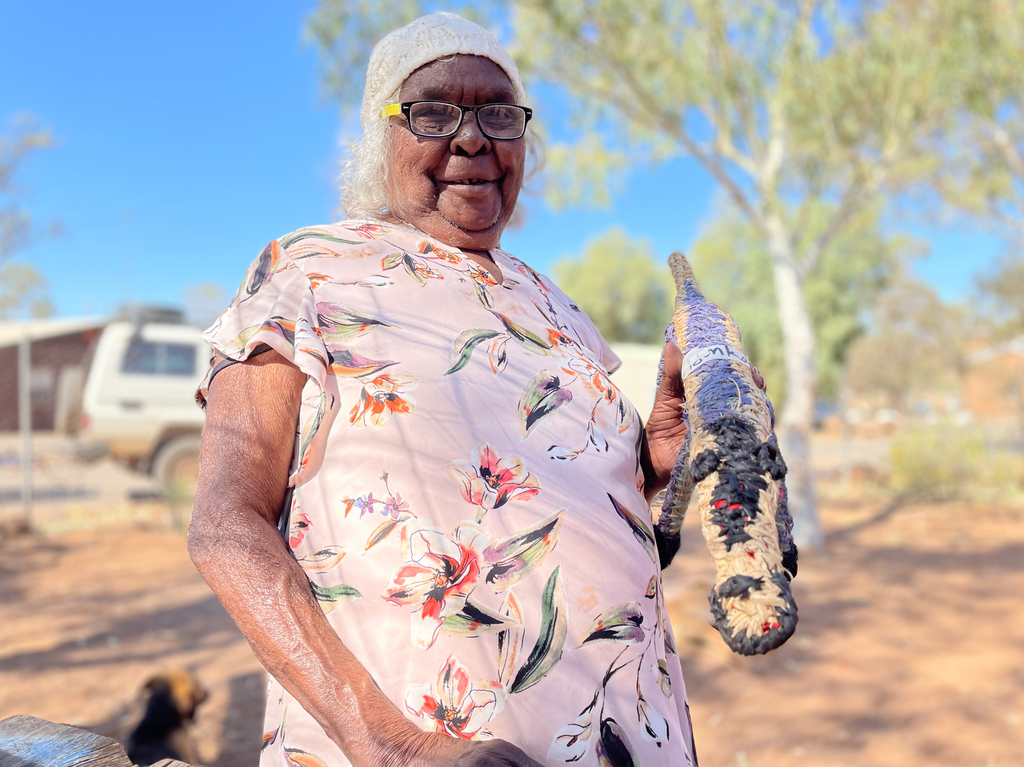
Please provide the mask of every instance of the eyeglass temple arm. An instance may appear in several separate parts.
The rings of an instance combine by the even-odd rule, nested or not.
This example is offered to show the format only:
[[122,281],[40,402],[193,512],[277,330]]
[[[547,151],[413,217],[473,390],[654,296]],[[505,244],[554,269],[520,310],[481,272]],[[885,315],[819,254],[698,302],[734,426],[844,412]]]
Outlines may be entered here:
[[380,111],[380,116],[384,118],[399,115],[402,111],[400,103],[394,103],[382,107]]

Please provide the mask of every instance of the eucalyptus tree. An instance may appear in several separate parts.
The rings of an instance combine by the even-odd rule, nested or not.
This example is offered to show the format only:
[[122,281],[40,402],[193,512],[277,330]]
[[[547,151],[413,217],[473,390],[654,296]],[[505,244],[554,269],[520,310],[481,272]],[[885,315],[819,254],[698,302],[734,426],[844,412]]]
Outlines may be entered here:
[[934,14],[942,17],[945,25],[958,31],[954,38],[960,65],[950,72],[963,108],[949,124],[943,140],[948,159],[936,175],[939,191],[946,202],[974,217],[993,223],[1018,250],[1024,242],[1024,4],[1018,0],[934,0]]
[[[568,110],[574,140],[550,146],[551,165],[587,181],[580,187],[593,190],[641,160],[651,162],[687,155],[715,180],[769,253],[788,386],[781,410],[783,448],[790,466],[789,489],[798,543],[814,546],[822,541],[810,463],[810,439],[817,391],[816,334],[805,288],[838,238],[863,210],[902,192],[937,166],[934,138],[954,105],[945,85],[950,68],[958,65],[945,14],[935,14],[927,0],[892,0],[888,3],[799,0],[521,0],[511,3],[490,3],[477,10],[503,37],[530,83],[549,82],[565,97],[549,107]],[[322,0],[308,27],[325,56],[327,83],[349,98],[360,79],[354,63],[380,32],[434,6],[409,0],[354,3]],[[829,217],[812,225],[815,212],[827,209]]]

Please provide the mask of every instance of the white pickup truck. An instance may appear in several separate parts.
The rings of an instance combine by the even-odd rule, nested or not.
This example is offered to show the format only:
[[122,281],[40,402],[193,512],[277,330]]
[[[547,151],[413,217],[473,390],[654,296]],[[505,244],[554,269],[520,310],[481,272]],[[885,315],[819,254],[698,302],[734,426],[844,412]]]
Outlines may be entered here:
[[194,400],[194,392],[208,368],[212,353],[198,327],[174,322],[173,313],[113,322],[104,327],[97,341],[83,391],[79,436],[79,451],[82,456],[108,454],[154,476],[165,496],[183,498],[194,495],[198,474],[200,436],[205,416]]

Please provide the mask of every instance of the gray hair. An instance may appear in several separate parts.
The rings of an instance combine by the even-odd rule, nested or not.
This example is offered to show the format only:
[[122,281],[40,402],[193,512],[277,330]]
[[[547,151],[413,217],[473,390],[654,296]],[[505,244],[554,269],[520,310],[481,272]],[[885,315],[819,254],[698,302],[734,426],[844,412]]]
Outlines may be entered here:
[[[388,209],[386,196],[388,143],[387,138],[387,119],[379,118],[366,125],[362,136],[349,146],[350,156],[343,164],[340,178],[342,207],[347,218],[374,218],[387,213]],[[397,89],[387,101],[391,104],[398,99]]]

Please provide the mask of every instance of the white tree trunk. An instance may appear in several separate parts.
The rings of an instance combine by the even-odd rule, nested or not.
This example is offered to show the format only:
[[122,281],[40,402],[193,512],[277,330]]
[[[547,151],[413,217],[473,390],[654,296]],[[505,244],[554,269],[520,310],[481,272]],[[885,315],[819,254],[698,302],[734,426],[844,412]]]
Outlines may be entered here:
[[794,520],[794,540],[800,548],[811,549],[823,545],[824,537],[819,518],[811,460],[810,439],[813,426],[816,395],[816,342],[813,325],[803,291],[803,281],[797,269],[780,221],[769,224],[776,299],[783,337],[788,390],[779,421],[781,448],[788,467],[787,484],[790,511]]

